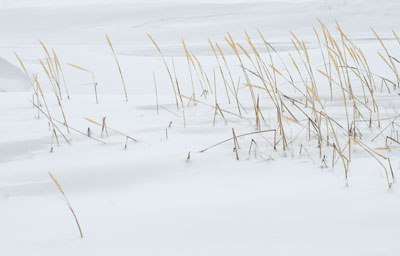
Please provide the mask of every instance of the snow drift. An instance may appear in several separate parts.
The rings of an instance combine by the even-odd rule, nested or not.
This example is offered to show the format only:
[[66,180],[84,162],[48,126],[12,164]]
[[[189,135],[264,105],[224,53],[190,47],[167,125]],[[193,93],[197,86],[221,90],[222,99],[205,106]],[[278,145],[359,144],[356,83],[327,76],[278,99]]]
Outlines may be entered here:
[[28,81],[24,73],[17,67],[8,61],[3,58],[0,57],[0,92],[6,92],[25,91],[29,90],[30,86]]

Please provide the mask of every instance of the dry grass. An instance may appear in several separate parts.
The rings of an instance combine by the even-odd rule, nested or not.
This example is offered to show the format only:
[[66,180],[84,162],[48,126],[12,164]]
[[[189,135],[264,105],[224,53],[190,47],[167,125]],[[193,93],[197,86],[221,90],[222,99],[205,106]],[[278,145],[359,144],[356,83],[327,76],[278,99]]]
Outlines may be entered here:
[[107,34],[106,37],[108,44],[110,47],[112,51],[113,56],[115,60],[116,64],[117,65],[121,80],[123,87],[125,98],[127,102],[128,100],[127,90],[126,87],[125,82],[120,65],[118,60],[113,46],[110,39],[109,38]]
[[83,233],[77,217],[66,195],[58,181],[56,179],[51,172],[48,172],[49,175],[52,180],[56,185],[63,197],[70,211],[73,216],[79,231],[81,239],[82,237],[83,239]]
[[[322,21],[318,19],[319,27],[313,28],[318,48],[311,51],[308,44],[291,31],[292,50],[287,54],[279,52],[265,38],[261,32],[257,30],[259,38],[254,40],[246,31],[244,43],[235,41],[229,32],[222,43],[207,40],[215,63],[208,67],[204,66],[182,39],[182,43],[187,70],[180,71],[186,74],[186,80],[178,77],[174,59],[169,64],[156,41],[149,34],[148,36],[160,55],[168,75],[178,112],[167,110],[180,118],[181,112],[184,128],[189,124],[188,119],[193,118],[182,108],[192,105],[208,106],[213,127],[219,117],[228,125],[247,121],[257,131],[240,135],[232,128],[232,137],[199,152],[204,152],[227,141],[233,140],[236,160],[240,158],[239,138],[252,134],[260,137],[266,132],[274,132],[273,139],[264,137],[271,149],[282,152],[293,157],[297,154],[302,155],[304,151],[313,163],[318,156],[323,167],[336,167],[338,162],[342,164],[347,185],[349,182],[349,172],[354,152],[361,150],[373,158],[384,169],[387,184],[390,189],[394,178],[389,155],[394,147],[399,147],[398,129],[394,117],[387,113],[383,119],[380,112],[386,107],[385,102],[376,97],[385,87],[388,94],[395,92],[400,86],[400,76],[398,72],[399,61],[390,51],[384,40],[371,28],[384,52],[377,52],[378,56],[392,73],[386,77],[372,71],[371,61],[367,58],[362,49],[349,38],[338,23],[333,34]],[[61,80],[65,82],[60,62],[55,52],[51,56],[45,45],[41,43],[47,58],[40,63],[52,87],[63,114]],[[53,127],[53,135],[57,138],[56,127],[53,123],[42,91],[36,77],[31,83],[39,110],[41,100],[44,104],[45,113]],[[98,122],[85,118],[90,122],[103,128],[103,132],[109,131],[124,136],[126,148],[128,140],[137,141],[131,137],[106,125],[105,120]],[[248,154],[254,149],[255,156],[262,156],[264,147],[253,138],[250,142]],[[106,36],[119,70],[126,98],[128,100],[125,83],[120,66],[110,39]],[[159,103],[156,76],[153,72],[157,116],[160,109],[167,109]],[[96,82],[92,71],[72,64],[68,64],[72,67],[92,74],[96,100],[98,104]],[[16,55],[26,75],[30,79],[22,60]],[[231,50],[234,55],[227,55],[224,46]],[[397,34],[393,31],[394,39],[400,44]],[[255,110],[247,112],[246,106]],[[66,118],[63,113],[64,121],[68,129]],[[214,96],[207,98],[208,93]],[[244,102],[251,102],[247,106]]]
[[95,95],[96,103],[97,104],[99,104],[97,89],[98,83],[96,81],[94,72],[93,72],[89,70],[84,68],[77,65],[68,63],[68,65],[76,69],[86,72],[90,73],[92,77],[93,81],[93,86]]

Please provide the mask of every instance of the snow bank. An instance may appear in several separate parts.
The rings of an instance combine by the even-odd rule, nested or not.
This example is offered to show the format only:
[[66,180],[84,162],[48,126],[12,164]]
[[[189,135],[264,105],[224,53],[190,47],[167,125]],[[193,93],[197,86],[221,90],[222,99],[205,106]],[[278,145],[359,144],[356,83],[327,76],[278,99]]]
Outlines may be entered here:
[[28,81],[24,73],[17,67],[8,61],[0,57],[0,92],[25,91],[29,90],[30,86]]

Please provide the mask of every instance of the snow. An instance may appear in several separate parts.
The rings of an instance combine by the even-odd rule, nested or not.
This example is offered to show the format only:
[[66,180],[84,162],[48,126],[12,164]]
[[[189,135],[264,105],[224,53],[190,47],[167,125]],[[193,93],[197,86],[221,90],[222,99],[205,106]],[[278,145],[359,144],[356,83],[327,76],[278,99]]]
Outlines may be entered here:
[[[145,33],[150,34],[160,46],[170,65],[173,56],[183,95],[190,96],[192,92],[186,59],[181,42],[182,38],[199,59],[211,79],[217,64],[208,43],[208,38],[219,43],[237,81],[241,69],[236,57],[224,40],[227,32],[248,49],[244,29],[249,33],[258,49],[264,47],[255,29],[260,30],[280,53],[285,62],[290,63],[288,52],[295,56],[296,52],[290,41],[290,30],[307,42],[315,73],[323,64],[312,27],[318,27],[317,16],[334,32],[336,19],[351,39],[363,49],[374,72],[386,77],[394,76],[376,52],[382,48],[370,30],[370,25],[384,38],[390,52],[398,55],[399,46],[391,33],[392,28],[399,32],[400,2],[392,0],[350,1],[263,0],[249,1],[115,0],[88,1],[7,0],[0,3],[0,24],[9,24],[0,27],[0,129],[0,251],[2,255],[305,255],[359,256],[398,255],[400,248],[397,239],[400,235],[400,214],[398,185],[394,179],[392,189],[388,188],[384,171],[375,159],[355,144],[347,187],[343,167],[339,161],[334,168],[330,166],[332,150],[324,149],[329,165],[327,169],[319,157],[314,141],[304,145],[311,152],[299,154],[299,145],[294,145],[286,152],[271,147],[273,132],[240,137],[239,162],[232,150],[233,142],[229,141],[202,153],[198,152],[231,137],[233,127],[237,135],[256,131],[251,99],[246,92],[241,92],[241,101],[248,111],[251,122],[226,113],[227,122],[219,114],[213,127],[214,109],[201,104],[193,105],[177,110],[168,75],[156,49]],[[62,65],[71,100],[66,99],[64,90],[62,103],[69,126],[86,134],[90,126],[91,136],[106,143],[93,140],[73,130],[68,133],[62,124],[57,123],[70,141],[70,146],[59,134],[60,146],[54,141],[51,154],[52,131],[48,120],[32,106],[32,90],[13,52],[21,57],[29,73],[37,75],[53,118],[62,122],[62,116],[51,85],[39,62],[47,57],[38,40],[43,41],[49,49],[54,49]],[[387,129],[375,142],[370,140],[399,114],[398,91],[383,90],[375,96],[381,108],[382,128],[359,126],[365,140],[371,148],[383,147]],[[343,124],[345,120],[340,93],[331,102],[325,77],[318,75],[318,84],[325,85],[319,92],[330,114]],[[57,178],[76,212],[85,238],[80,238],[76,225],[59,191],[48,175],[49,171]],[[126,82],[129,100],[125,102],[119,73],[104,34],[111,37]],[[395,177],[399,177],[400,163],[397,144],[390,144],[391,151],[381,153],[391,157]],[[306,132],[288,121],[290,137],[306,142]],[[222,109],[236,111],[235,104],[226,104],[220,77],[216,74]],[[67,62],[95,72],[99,104],[95,100],[91,74],[67,65]],[[273,119],[275,114],[272,104],[265,103],[261,106],[266,120]],[[101,133],[101,127],[89,122],[85,117],[100,122],[105,116],[109,135]],[[251,139],[256,140],[258,154],[248,153]],[[213,104],[213,94],[203,98],[197,90],[199,100]],[[112,131],[112,128],[138,140],[126,142],[126,137]],[[157,108],[153,72],[157,82],[159,114]],[[273,128],[273,122],[262,123],[262,129]],[[268,97],[259,91],[261,102],[269,102]],[[283,91],[295,96],[292,88],[281,87]]]
[[20,69],[8,61],[0,57],[0,91],[5,92],[25,91],[29,90],[31,86],[30,85],[26,76]]

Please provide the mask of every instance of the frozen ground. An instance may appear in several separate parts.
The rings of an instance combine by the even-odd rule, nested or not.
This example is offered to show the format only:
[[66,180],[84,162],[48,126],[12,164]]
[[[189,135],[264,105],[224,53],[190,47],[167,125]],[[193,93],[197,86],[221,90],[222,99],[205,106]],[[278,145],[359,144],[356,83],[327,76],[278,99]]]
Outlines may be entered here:
[[[159,55],[146,34],[152,34],[170,62],[173,56],[184,94],[190,96],[190,80],[181,41],[182,37],[210,74],[217,64],[208,44],[208,38],[219,42],[229,61],[236,59],[223,39],[229,31],[238,42],[245,44],[244,29],[256,39],[259,28],[286,60],[289,53],[295,54],[289,31],[293,31],[309,45],[311,56],[318,56],[319,50],[312,27],[318,27],[317,16],[333,29],[337,20],[352,40],[365,50],[372,69],[382,75],[391,75],[376,53],[381,47],[368,27],[374,26],[397,57],[400,48],[393,39],[391,29],[399,30],[400,3],[394,0],[256,1],[207,1],[189,0],[146,1],[142,0],[91,1],[3,0],[0,5],[0,91],[0,107],[0,255],[303,255],[394,256],[400,254],[400,213],[398,183],[388,190],[383,170],[375,160],[358,148],[351,163],[348,188],[341,165],[325,169],[316,152],[298,155],[298,147],[287,153],[273,150],[266,141],[273,141],[270,134],[259,134],[240,138],[239,162],[235,158],[231,141],[202,153],[197,152],[232,136],[232,127],[240,134],[256,131],[254,122],[229,116],[226,123],[219,115],[213,128],[213,110],[200,104],[177,111],[168,76]],[[43,115],[37,120],[37,111],[31,106],[32,92],[26,90],[27,84],[13,51],[21,57],[30,73],[37,73],[44,90],[49,108],[56,119],[61,120],[57,103],[46,76],[38,60],[46,58],[38,40],[57,52],[62,64],[71,99],[62,101],[70,127],[85,133],[90,126],[92,136],[106,143],[102,144],[74,131],[67,135],[71,145],[61,139],[50,154],[52,136],[48,122]],[[397,116],[400,105],[396,91],[375,96],[385,109],[381,111],[383,118]],[[78,216],[84,235],[81,239],[73,219],[57,188],[48,175],[50,170],[61,184]],[[110,35],[125,77],[129,100],[125,101],[118,71],[104,35]],[[129,141],[125,150],[125,137],[110,131],[108,136],[101,133],[101,128],[87,121],[84,117],[99,121],[105,116],[109,127],[130,135],[139,142]],[[69,67],[66,63],[78,65],[94,72],[98,84],[99,104],[95,104],[91,74]],[[400,174],[399,148],[394,145],[390,153],[395,176]],[[251,138],[259,143],[259,155],[247,154]],[[153,71],[157,78],[159,111],[157,115],[153,78]],[[377,132],[364,128],[365,137],[373,138]],[[274,112],[265,104],[264,111],[267,120]],[[242,103],[251,110],[249,98],[243,97]],[[321,90],[321,97],[328,98],[328,91]],[[262,48],[262,41],[254,39],[257,47]],[[314,69],[321,68],[321,61],[316,61]],[[270,125],[266,121],[262,127],[267,130]],[[333,107],[342,103],[336,98]],[[11,90],[9,80],[16,84]],[[381,144],[370,144],[374,147],[385,146]],[[233,111],[234,107],[223,106]]]

